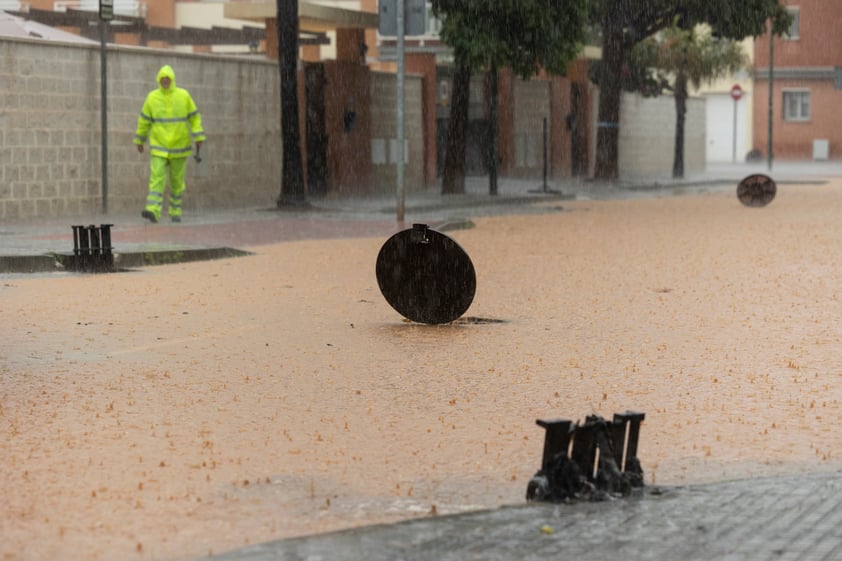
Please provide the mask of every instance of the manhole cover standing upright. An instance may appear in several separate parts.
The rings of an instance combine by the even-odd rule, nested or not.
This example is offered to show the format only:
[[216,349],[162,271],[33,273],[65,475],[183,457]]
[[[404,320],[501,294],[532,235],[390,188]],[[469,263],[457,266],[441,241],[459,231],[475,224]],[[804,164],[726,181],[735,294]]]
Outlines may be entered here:
[[454,240],[439,232],[430,229],[424,224],[414,224],[412,228],[397,233],[386,241],[379,252],[376,263],[376,275],[379,287],[386,300],[398,313],[415,322],[431,324],[447,323],[457,319],[466,312],[472,302],[476,288],[476,274],[469,256]]
[[776,182],[770,177],[763,174],[753,174],[744,178],[739,184],[737,190],[737,194],[738,198],[743,205],[751,207],[763,207],[770,203],[774,198],[776,194]]

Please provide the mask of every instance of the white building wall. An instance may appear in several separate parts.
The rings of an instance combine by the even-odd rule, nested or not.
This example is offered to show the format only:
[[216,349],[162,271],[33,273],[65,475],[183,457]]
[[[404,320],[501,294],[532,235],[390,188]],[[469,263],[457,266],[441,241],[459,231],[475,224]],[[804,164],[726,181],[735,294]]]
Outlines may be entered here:
[[[654,98],[645,98],[635,94],[625,93],[622,98],[618,165],[621,179],[633,179],[637,177],[671,177],[674,157],[676,115],[674,98],[670,96],[662,96]],[[706,159],[706,108],[704,99],[692,97],[687,100],[687,111],[685,123],[684,151],[684,165],[685,173],[699,172],[704,171]]]

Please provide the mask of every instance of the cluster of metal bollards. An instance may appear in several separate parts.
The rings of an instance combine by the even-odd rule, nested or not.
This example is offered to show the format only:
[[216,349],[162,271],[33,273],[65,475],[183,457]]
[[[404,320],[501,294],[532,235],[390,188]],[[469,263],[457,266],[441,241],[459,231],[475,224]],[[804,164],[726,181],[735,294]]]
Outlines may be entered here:
[[537,424],[546,430],[541,469],[529,480],[526,497],[530,501],[561,502],[578,499],[587,500],[602,500],[615,496],[628,496],[634,489],[643,487],[643,471],[637,456],[637,447],[641,424],[645,417],[644,413],[628,411],[621,414],[615,414],[612,423],[597,415],[586,417],[585,423],[581,425],[565,419],[537,420]]
[[64,261],[64,265],[67,270],[93,273],[114,272],[114,258],[111,245],[111,224],[102,224],[98,227],[94,225],[85,226],[81,225],[72,225],[74,242],[74,248],[73,255]]

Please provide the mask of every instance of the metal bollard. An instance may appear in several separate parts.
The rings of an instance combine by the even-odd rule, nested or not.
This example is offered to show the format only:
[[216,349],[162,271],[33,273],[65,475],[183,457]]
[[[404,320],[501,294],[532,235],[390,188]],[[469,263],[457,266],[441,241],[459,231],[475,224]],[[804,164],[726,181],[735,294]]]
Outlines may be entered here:
[[[90,242],[90,254],[93,256],[100,256],[100,240],[99,231],[96,226],[90,224],[87,228]],[[96,264],[97,259],[91,260]]]
[[78,257],[81,255],[82,250],[81,246],[82,242],[82,231],[84,227],[80,225],[72,225],[74,240],[74,255]]
[[100,224],[100,240],[101,244],[100,249],[100,266],[105,271],[113,271],[114,267],[114,261],[111,244],[111,234],[110,230],[113,225],[111,224]]
[[549,421],[539,420],[535,423],[545,429],[545,436],[542,461],[542,469],[547,469],[556,455],[560,453],[567,454],[569,446],[572,421],[564,419],[557,419]]
[[584,423],[572,425],[571,421],[565,419],[537,420],[537,424],[545,429],[545,435],[541,469],[528,482],[526,500],[550,501],[555,502],[588,497],[592,500],[599,500],[613,494],[627,496],[635,488],[643,487],[643,471],[637,456],[637,448],[641,424],[645,418],[645,413],[628,411],[615,415],[611,423],[597,415],[587,416]]
[[111,244],[111,236],[110,229],[113,224],[103,224],[98,227],[94,225],[72,225],[74,243],[73,256],[66,263],[66,267],[70,270],[81,272],[109,272],[113,271],[114,262]]
[[601,427],[597,423],[594,417],[588,415],[585,424],[574,427],[573,444],[571,458],[579,468],[581,472],[587,479],[592,480],[596,472],[595,465],[597,458],[597,451],[599,447],[598,431]]
[[615,414],[613,420],[612,434],[614,442],[615,461],[622,472],[631,471],[636,473],[639,469],[639,462],[637,459],[637,449],[641,424],[645,418],[645,413],[626,411],[625,413]]

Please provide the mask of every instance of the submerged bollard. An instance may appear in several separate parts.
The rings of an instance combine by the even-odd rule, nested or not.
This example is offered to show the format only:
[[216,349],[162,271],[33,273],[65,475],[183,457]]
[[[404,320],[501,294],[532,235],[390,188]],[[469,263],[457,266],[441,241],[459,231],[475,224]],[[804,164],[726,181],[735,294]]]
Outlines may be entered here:
[[625,413],[615,414],[613,420],[613,433],[614,439],[615,461],[622,472],[638,473],[642,479],[643,472],[637,457],[637,451],[640,427],[645,417],[644,413],[626,411]]
[[544,447],[542,459],[542,469],[548,468],[555,456],[560,453],[566,455],[569,447],[572,421],[565,419],[557,419],[550,421],[536,420],[536,424],[545,428],[545,434]]
[[597,415],[586,417],[585,423],[572,425],[570,421],[562,419],[550,421],[536,420],[537,424],[546,430],[541,468],[528,483],[526,497],[530,501],[560,502],[580,498],[600,500],[612,495],[628,496],[634,488],[643,487],[643,471],[637,456],[637,448],[640,426],[645,417],[644,413],[629,411],[615,415],[611,423]]
[[112,272],[114,268],[110,229],[113,224],[102,224],[98,227],[94,225],[85,226],[81,225],[72,225],[74,243],[73,256],[65,262],[65,267],[69,270],[80,272]]

